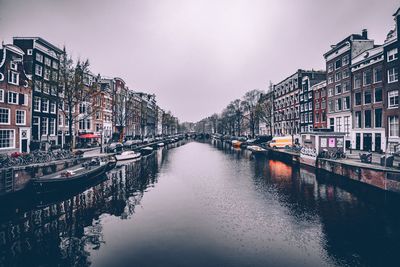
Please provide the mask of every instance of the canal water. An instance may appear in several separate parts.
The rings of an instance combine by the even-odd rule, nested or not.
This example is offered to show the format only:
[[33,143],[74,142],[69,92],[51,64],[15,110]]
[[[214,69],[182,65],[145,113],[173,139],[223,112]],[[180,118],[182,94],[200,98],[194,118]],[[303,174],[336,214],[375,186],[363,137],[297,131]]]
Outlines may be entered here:
[[248,151],[234,149],[219,143],[188,142],[171,149],[164,148],[136,162],[129,162],[114,169],[83,190],[46,197],[27,194],[22,197],[2,199],[0,205],[0,266],[398,266],[400,245],[400,221],[399,202],[397,198],[369,188],[346,182],[342,179],[265,158],[254,158]]

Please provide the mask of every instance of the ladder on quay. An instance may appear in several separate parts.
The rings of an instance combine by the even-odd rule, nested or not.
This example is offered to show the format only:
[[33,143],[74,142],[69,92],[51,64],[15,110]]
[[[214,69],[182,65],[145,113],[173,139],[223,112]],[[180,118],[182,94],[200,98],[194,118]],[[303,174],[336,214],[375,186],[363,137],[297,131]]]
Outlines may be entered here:
[[14,172],[13,168],[9,168],[2,171],[2,175],[4,183],[4,190],[6,193],[13,192],[14,190]]

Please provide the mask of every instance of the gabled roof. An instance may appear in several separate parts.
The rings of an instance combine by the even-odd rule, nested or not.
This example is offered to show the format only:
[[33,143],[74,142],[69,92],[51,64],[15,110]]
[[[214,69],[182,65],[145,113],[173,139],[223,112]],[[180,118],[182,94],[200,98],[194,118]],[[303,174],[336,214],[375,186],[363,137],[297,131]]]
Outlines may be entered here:
[[31,40],[39,42],[48,47],[49,47],[57,52],[61,54],[63,53],[63,50],[62,50],[56,46],[47,41],[40,37],[13,37],[13,40]]
[[325,58],[336,51],[338,49],[343,46],[348,42],[350,42],[354,40],[368,40],[368,38],[366,38],[360,34],[351,34],[339,42],[335,45],[331,45],[332,49],[331,49],[323,55]]

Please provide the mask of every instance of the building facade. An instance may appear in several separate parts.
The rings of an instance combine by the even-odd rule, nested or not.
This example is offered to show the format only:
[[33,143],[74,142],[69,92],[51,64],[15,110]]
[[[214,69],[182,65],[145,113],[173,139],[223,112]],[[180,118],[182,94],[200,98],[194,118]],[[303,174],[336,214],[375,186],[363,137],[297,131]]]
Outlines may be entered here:
[[327,118],[328,122],[328,127],[335,132],[341,132],[345,133],[345,144],[346,148],[351,147],[351,139],[350,132],[352,128],[351,98],[352,92],[352,88],[351,69],[352,59],[361,54],[365,51],[374,47],[374,41],[368,39],[367,30],[363,30],[362,34],[353,34],[347,37],[336,44],[331,46],[331,48],[324,56],[326,62],[327,82],[328,114]]
[[327,129],[327,98],[326,81],[322,81],[322,82],[316,84],[311,87],[311,91],[313,92],[314,110],[314,115],[313,126],[314,130],[320,130]]
[[56,144],[58,140],[57,136],[58,132],[58,107],[59,70],[60,58],[63,53],[63,51],[54,45],[39,37],[13,37],[13,44],[19,47],[25,53],[24,60],[24,67],[26,74],[32,77],[33,96],[31,100],[32,112],[32,125],[31,134],[33,143],[31,145],[31,149],[38,149],[41,145],[42,141],[46,141],[49,144]]
[[385,123],[383,120],[385,108],[384,109],[385,97],[385,88],[383,78],[384,64],[383,46],[379,46],[368,50],[353,58],[351,68],[353,79],[353,87],[352,94],[353,98],[352,105],[353,128],[351,132],[351,137],[352,149],[381,152],[386,148],[385,127]]
[[399,33],[400,19],[400,9],[398,9],[394,15],[395,24],[395,28],[389,32],[383,46],[384,65],[385,69],[384,74],[385,86],[386,108],[384,116],[386,135],[387,150],[391,152],[398,151],[400,142],[399,125],[399,92],[400,86],[399,77],[400,59],[399,61],[400,39]]
[[31,108],[32,91],[31,82],[25,74],[24,67],[24,51],[15,45],[8,44],[0,47],[0,135],[0,153],[25,152],[30,152],[31,124]]
[[309,132],[313,131],[314,123],[313,125],[314,111],[314,106],[312,86],[321,82],[322,81],[326,80],[326,75],[325,71],[312,71],[303,73],[302,78],[301,86],[299,91],[300,113],[300,132],[302,133]]

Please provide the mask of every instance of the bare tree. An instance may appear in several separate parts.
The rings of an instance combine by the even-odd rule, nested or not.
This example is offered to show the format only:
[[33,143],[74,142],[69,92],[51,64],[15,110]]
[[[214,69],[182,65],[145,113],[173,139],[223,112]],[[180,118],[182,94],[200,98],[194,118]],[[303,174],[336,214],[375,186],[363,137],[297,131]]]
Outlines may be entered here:
[[244,112],[247,112],[249,117],[248,118],[251,136],[254,137],[255,135],[255,131],[256,127],[258,124],[261,113],[261,110],[259,104],[259,100],[262,93],[262,91],[257,89],[256,89],[246,93],[243,98],[243,102]]
[[[98,90],[97,82],[93,82],[92,84],[85,85],[85,75],[89,73],[89,60],[81,61],[79,59],[75,65],[73,61],[67,53],[64,46],[62,57],[60,61],[60,82],[59,95],[61,102],[59,106],[59,111],[62,112],[68,123],[68,130],[70,135],[68,147],[72,148],[74,143],[74,133],[75,125],[81,120],[85,120],[98,110],[92,107],[91,102],[93,98]],[[83,114],[79,109],[81,105],[85,105],[85,111]]]

